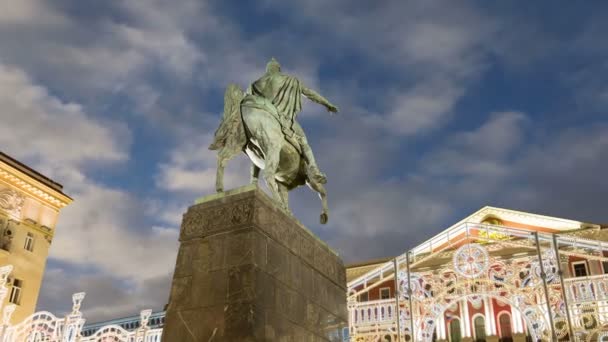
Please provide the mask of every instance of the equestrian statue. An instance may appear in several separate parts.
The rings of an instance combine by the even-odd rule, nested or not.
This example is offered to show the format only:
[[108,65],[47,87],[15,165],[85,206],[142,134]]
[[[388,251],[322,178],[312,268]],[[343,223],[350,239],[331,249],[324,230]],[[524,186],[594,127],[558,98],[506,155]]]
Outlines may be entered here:
[[225,92],[223,117],[219,127],[215,133],[214,140],[208,149],[218,150],[216,182],[216,192],[222,192],[224,169],[228,161],[241,152],[245,152],[252,162],[251,175],[251,183],[256,184],[261,170],[273,197],[281,208],[289,212],[288,192],[305,183],[318,193],[322,202],[321,223],[325,224],[328,220],[327,194],[324,185],[327,181],[325,174],[320,171],[303,129],[296,120],[297,116],[302,109],[302,96],[322,105],[331,113],[337,113],[339,109],[315,91],[304,86],[302,82],[295,77],[281,72],[281,66],[273,57],[267,65],[265,74],[251,84],[244,93],[237,84],[229,84]]

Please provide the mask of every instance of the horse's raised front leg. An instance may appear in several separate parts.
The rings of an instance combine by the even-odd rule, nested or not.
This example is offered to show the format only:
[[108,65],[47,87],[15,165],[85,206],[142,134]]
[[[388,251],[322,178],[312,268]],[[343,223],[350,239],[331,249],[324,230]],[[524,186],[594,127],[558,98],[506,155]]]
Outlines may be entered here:
[[223,182],[225,166],[226,166],[227,162],[233,158],[242,151],[236,148],[224,147],[218,151],[217,158],[216,184],[215,186],[217,192],[224,192],[224,186]]
[[223,185],[224,169],[227,162],[226,158],[223,155],[220,150],[220,152],[217,156],[217,163],[216,178],[216,182],[215,189],[216,187],[216,192],[223,192]]
[[317,192],[318,192],[320,198],[322,202],[322,211],[320,217],[320,223],[325,225],[328,221],[329,212],[327,198],[327,193],[323,184],[319,183],[319,182],[308,179],[307,183],[311,188]]

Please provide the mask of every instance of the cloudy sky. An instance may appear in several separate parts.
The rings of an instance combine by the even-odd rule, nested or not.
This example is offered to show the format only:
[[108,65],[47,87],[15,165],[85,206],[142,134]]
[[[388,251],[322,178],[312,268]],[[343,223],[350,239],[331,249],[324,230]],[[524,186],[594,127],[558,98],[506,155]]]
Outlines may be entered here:
[[[603,2],[530,2],[513,4],[482,1],[307,1],[137,0],[105,1],[59,0],[0,0],[0,149],[62,183],[75,202],[62,212],[43,284],[39,307],[61,314],[69,309],[72,292],[87,291],[83,309],[90,322],[133,314],[144,308],[161,309],[167,300],[177,249],[177,237],[182,212],[199,196],[213,192],[215,155],[207,150],[223,106],[223,90],[230,81],[244,86],[262,73],[269,57],[277,57],[287,72],[295,75],[335,103],[342,111],[332,118],[321,106],[308,102],[300,118],[321,166],[329,177],[330,224],[318,225],[320,202],[306,187],[293,192],[292,205],[296,216],[343,255],[347,262],[397,255],[486,204],[599,223],[608,222],[606,203],[608,195],[608,83],[607,4]],[[248,162],[243,156],[229,164],[226,181],[228,189],[248,182]]]

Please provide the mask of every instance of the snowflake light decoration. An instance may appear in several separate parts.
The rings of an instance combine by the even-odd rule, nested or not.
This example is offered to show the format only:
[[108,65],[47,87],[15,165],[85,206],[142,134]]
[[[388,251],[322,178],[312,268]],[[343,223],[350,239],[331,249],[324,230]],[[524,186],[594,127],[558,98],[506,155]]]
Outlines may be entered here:
[[489,256],[487,250],[479,244],[470,243],[460,247],[455,253],[453,259],[454,270],[461,275],[468,278],[474,278],[478,277],[488,270],[489,262]]

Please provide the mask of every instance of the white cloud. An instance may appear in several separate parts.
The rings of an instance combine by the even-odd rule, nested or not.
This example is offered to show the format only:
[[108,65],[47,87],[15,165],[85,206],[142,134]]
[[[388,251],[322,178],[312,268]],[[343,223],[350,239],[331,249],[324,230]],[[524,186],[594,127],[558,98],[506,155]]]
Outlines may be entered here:
[[169,227],[154,226],[144,214],[144,202],[126,191],[114,189],[96,183],[87,176],[87,168],[97,165],[127,161],[128,157],[130,134],[127,128],[115,122],[94,120],[79,104],[65,102],[51,95],[46,88],[36,84],[22,70],[0,64],[0,106],[2,110],[2,124],[0,128],[0,144],[6,152],[65,185],[66,192],[75,199],[74,203],[62,210],[49,256],[51,261],[58,261],[76,268],[96,270],[97,278],[93,281],[72,271],[70,277],[64,274],[54,277],[58,271],[51,271],[44,283],[41,297],[50,305],[48,298],[54,298],[60,292],[66,294],[64,299],[68,304],[70,295],[56,289],[65,287],[65,279],[76,278],[68,288],[75,292],[84,290],[95,293],[101,287],[117,282],[122,284],[123,298],[130,298],[108,307],[108,291],[95,294],[88,301],[92,308],[92,317],[126,312],[146,302],[160,304],[157,300],[132,295],[150,289],[149,283],[159,279],[165,279],[162,286],[165,291],[174,265],[177,248],[178,230],[175,226]]
[[0,0],[0,25],[17,25],[28,24],[34,21],[41,26],[55,25],[65,23],[65,18],[48,6],[44,1],[38,0],[22,0],[18,1],[4,0]]
[[[176,146],[171,152],[167,162],[160,164],[159,168],[159,172],[156,178],[156,183],[159,188],[173,192],[205,194],[215,192],[216,170],[216,151],[210,151],[208,148],[212,141],[212,136],[208,134],[204,134],[198,137],[190,139],[184,139],[185,142]],[[249,171],[251,163],[244,154],[231,160],[226,167],[224,177],[224,188],[228,189],[239,186],[248,184],[249,180]]]
[[[517,168],[508,162],[515,156],[522,158],[519,149],[525,140],[524,128],[528,120],[526,115],[520,112],[499,112],[490,114],[486,121],[471,129],[452,133],[439,140],[438,147],[422,155],[412,167],[395,170],[391,174],[402,175],[388,179],[377,170],[396,166],[388,157],[401,158],[400,154],[409,154],[405,148],[389,149],[376,139],[366,136],[364,147],[355,147],[356,165],[344,164],[344,170],[355,169],[337,180],[329,179],[330,195],[330,220],[327,230],[320,231],[329,235],[329,243],[339,250],[348,261],[359,261],[371,258],[388,256],[400,253],[446,228],[449,219],[459,219],[453,215],[464,210],[473,211],[489,203],[494,198],[498,198]],[[349,149],[349,144],[340,144],[324,152],[337,157]],[[359,137],[358,132],[349,128],[349,132]],[[304,214],[313,217],[312,208]],[[382,150],[382,159],[378,162],[378,153]],[[334,171],[338,167],[332,165]],[[343,177],[348,181],[342,182]]]
[[[74,264],[93,265],[121,277],[137,279],[159,276],[156,272],[168,273],[172,264],[171,257],[175,252],[177,236],[176,229],[168,230],[157,227],[147,231],[143,239],[135,231],[146,226],[145,222],[137,222],[140,226],[134,228],[132,220],[141,210],[137,199],[125,192],[96,184],[85,175],[84,169],[92,164],[124,161],[128,158],[129,134],[127,129],[113,122],[99,122],[90,118],[80,105],[73,103],[66,103],[50,95],[45,88],[34,84],[22,70],[0,65],[0,106],[3,111],[2,119],[3,124],[0,128],[0,144],[6,152],[22,160],[32,160],[35,167],[55,178],[62,178],[68,192],[77,200],[63,210],[55,241],[51,250],[51,258]],[[131,263],[124,263],[125,258],[153,261],[148,267],[138,267]],[[123,251],[116,253],[106,253],[108,249]]]
[[137,282],[169,274],[174,266],[177,244],[178,232],[177,228],[170,228],[150,226],[143,215],[144,208],[138,199],[126,192],[89,184],[73,195],[77,200],[63,210],[60,224],[56,238],[52,245],[50,253],[50,258],[70,264],[93,267],[108,275]]
[[385,123],[385,128],[398,134],[405,136],[420,134],[442,125],[448,120],[448,117],[457,101],[464,93],[464,89],[455,83],[447,80],[431,81],[423,81],[396,98]]
[[[286,3],[269,0],[266,4],[281,8],[287,7],[297,13],[297,20],[314,25],[328,34],[327,40],[332,40],[332,46],[355,46],[370,60],[383,65],[383,71],[394,77],[398,77],[400,81],[383,93],[373,94],[382,96],[369,101],[379,101],[387,105],[382,112],[387,114],[372,119],[393,134],[400,136],[411,136],[425,133],[443,125],[452,118],[454,107],[474,82],[488,67],[486,60],[500,23],[483,11],[467,3],[393,2],[353,8],[346,12],[342,8],[353,7],[346,1],[336,1],[329,4],[323,1],[311,1],[291,7]],[[364,89],[357,99],[368,93]],[[282,9],[288,14],[289,9]],[[325,48],[321,43],[319,49]]]
[[449,137],[441,147],[425,157],[422,164],[425,171],[438,175],[463,175],[485,179],[499,177],[505,177],[511,171],[511,167],[508,163],[508,158],[514,150],[524,142],[524,125],[528,120],[525,114],[518,112],[498,112],[490,115],[488,119],[474,130],[456,133]]
[[78,274],[59,267],[53,267],[46,270],[43,284],[44,294],[38,304],[37,310],[47,310],[51,309],[53,313],[60,317],[69,313],[71,309],[71,294],[85,290],[86,294],[81,309],[88,323],[93,323],[101,321],[139,314],[139,310],[147,309],[162,310],[168,299],[168,289],[171,279],[170,275],[163,277],[152,279],[132,287],[126,287],[122,280],[107,274]]
[[126,160],[130,137],[129,131],[125,127],[112,122],[102,122],[92,119],[79,104],[65,102],[49,94],[47,89],[34,83],[25,72],[20,69],[0,64],[0,103],[2,122],[0,129],[0,143],[7,152],[29,159],[48,161],[47,165],[59,166],[65,162],[68,170],[70,166],[81,165],[84,161],[109,162]]
[[200,50],[180,32],[170,31],[166,32],[161,30],[146,30],[139,28],[132,27],[122,24],[117,25],[113,25],[111,29],[115,33],[116,37],[124,40],[127,46],[145,56],[151,56],[150,63],[159,62],[160,65],[165,65],[177,75],[181,77],[190,77],[196,64],[202,60],[203,56]]
[[[204,54],[188,36],[186,29],[187,23],[193,23],[205,12],[193,0],[188,7],[183,0],[179,6],[168,5],[158,1],[125,2],[99,4],[100,10],[90,13],[88,8],[79,8],[82,4],[77,3],[61,5],[32,0],[0,2],[0,41],[4,47],[0,55],[4,62],[19,66],[38,79],[43,79],[50,86],[60,88],[82,102],[91,100],[91,95],[121,89],[126,91],[145,81],[144,76],[148,70],[164,70],[173,77],[191,79],[195,66],[204,59]],[[72,13],[84,12],[84,19]],[[127,22],[123,18],[134,18]]]

